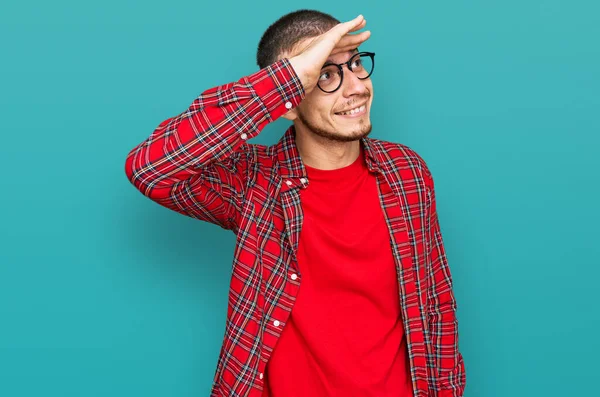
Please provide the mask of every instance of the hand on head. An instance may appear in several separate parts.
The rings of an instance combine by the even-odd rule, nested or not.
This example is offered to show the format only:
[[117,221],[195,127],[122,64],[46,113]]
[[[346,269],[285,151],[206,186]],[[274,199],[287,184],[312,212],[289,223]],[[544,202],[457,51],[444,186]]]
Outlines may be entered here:
[[292,66],[298,75],[303,85],[306,95],[315,88],[318,80],[321,68],[329,56],[339,53],[350,51],[356,48],[370,37],[370,30],[355,34],[350,33],[360,30],[366,26],[366,21],[362,15],[360,15],[352,20],[338,24],[328,31],[318,36],[314,37],[308,46],[307,46],[298,54],[289,59]]

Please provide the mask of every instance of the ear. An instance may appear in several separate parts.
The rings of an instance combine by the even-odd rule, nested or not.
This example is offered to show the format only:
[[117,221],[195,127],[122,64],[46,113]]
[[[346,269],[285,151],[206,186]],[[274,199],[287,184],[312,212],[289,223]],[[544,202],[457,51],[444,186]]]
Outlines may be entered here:
[[293,121],[298,117],[296,109],[292,109],[281,116],[291,121]]

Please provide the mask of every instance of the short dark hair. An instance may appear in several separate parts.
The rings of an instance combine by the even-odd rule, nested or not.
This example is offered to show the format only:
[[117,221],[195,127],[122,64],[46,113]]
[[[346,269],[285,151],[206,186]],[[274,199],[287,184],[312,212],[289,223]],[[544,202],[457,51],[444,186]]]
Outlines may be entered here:
[[295,45],[304,39],[317,36],[328,31],[341,21],[328,14],[319,11],[303,9],[286,14],[269,26],[262,36],[258,45],[256,62],[261,69],[275,62],[282,53],[292,51]]

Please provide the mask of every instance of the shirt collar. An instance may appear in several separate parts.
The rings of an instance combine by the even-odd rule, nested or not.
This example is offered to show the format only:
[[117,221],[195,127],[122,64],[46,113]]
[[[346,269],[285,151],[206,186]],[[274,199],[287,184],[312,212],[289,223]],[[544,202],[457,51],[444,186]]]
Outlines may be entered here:
[[[307,178],[307,173],[298,151],[295,139],[295,128],[292,124],[284,134],[275,146],[275,151],[278,159],[280,170],[280,174],[281,178]],[[377,154],[377,149],[372,139],[364,136],[361,140],[364,150],[366,163],[369,170],[373,172],[380,170]]]

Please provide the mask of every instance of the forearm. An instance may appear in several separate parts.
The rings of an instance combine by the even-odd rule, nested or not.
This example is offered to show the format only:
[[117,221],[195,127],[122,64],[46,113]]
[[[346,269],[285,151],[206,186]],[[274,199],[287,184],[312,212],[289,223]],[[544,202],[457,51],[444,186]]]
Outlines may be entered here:
[[458,323],[456,314],[457,305],[453,289],[453,282],[444,246],[437,213],[433,183],[431,176],[428,183],[429,207],[429,231],[428,236],[429,244],[429,278],[428,311],[429,331],[432,341],[433,357],[435,368],[433,383],[439,397],[458,397],[463,396],[466,380],[463,358],[459,350]]
[[434,226],[434,239],[433,243],[434,249],[431,277],[434,286],[430,296],[428,317],[430,334],[432,339],[433,355],[435,362],[435,373],[434,385],[440,397],[459,397],[463,395],[466,380],[463,359],[459,349],[459,343],[458,322],[456,314],[457,306],[452,286],[452,279],[443,248],[439,226]]
[[226,161],[248,140],[258,135],[265,125],[275,120],[289,110],[289,102],[293,108],[303,99],[304,92],[301,82],[287,59],[283,59],[251,75],[244,77],[237,81],[206,90],[182,113],[164,121],[154,130],[150,136],[131,150],[127,156],[125,170],[130,181],[136,188],[149,197],[160,198],[169,194],[172,186],[199,173],[202,168],[212,163]]

